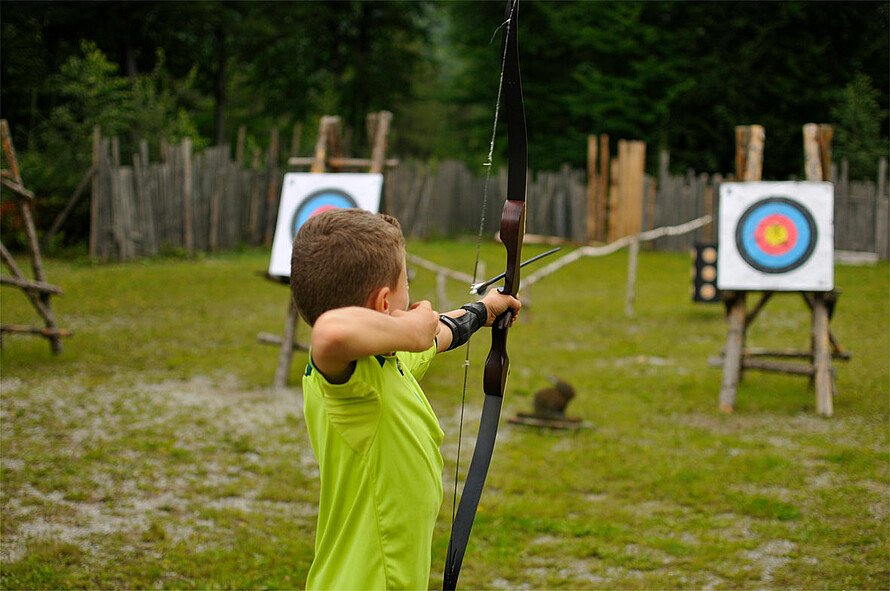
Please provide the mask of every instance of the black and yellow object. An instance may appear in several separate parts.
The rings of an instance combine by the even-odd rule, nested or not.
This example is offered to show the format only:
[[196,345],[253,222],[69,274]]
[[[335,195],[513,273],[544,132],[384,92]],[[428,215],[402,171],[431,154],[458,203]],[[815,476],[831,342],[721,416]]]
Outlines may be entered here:
[[717,287],[717,245],[710,243],[696,243],[694,247],[693,295],[693,301],[701,303],[713,303],[721,301],[720,292]]

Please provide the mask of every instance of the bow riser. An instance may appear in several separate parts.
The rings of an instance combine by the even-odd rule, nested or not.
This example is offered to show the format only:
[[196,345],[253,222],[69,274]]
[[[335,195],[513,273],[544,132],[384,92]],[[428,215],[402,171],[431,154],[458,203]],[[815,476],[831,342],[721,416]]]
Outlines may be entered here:
[[[520,264],[521,246],[525,230],[525,219],[526,205],[525,201],[507,200],[504,206],[501,225],[501,237],[507,252],[507,264],[505,272],[505,282],[501,292],[513,296],[517,294],[520,283]],[[506,348],[508,332],[514,316],[513,310],[509,309],[496,318],[492,326],[492,340],[490,352],[485,364],[483,379],[483,390],[486,395],[503,397],[509,369],[509,358]]]
[[[521,247],[525,232],[525,225],[526,201],[522,200],[506,200],[504,207],[501,222],[500,236],[507,253],[507,260],[504,285],[500,292],[515,296],[519,291],[520,275],[520,267]],[[522,192],[524,197],[525,186],[523,182]]]

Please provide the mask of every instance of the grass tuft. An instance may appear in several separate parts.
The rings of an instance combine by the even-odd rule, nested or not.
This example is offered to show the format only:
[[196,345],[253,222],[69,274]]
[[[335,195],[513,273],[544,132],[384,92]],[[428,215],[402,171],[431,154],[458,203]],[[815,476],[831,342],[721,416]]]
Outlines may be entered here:
[[[831,328],[853,360],[835,364],[837,392],[833,419],[816,417],[812,389],[806,378],[747,372],[738,390],[738,412],[727,416],[716,411],[721,372],[707,365],[727,338],[722,306],[693,305],[689,299],[689,256],[641,252],[634,317],[624,316],[627,253],[574,262],[523,293],[528,301],[508,340],[511,369],[502,417],[530,410],[534,394],[555,373],[578,391],[567,411],[587,425],[577,433],[542,431],[503,422],[462,572],[461,588],[699,589],[824,588],[890,589],[890,363],[888,265],[836,268],[836,282],[843,290]],[[56,358],[42,339],[4,336],[0,382],[0,587],[7,589],[301,589],[314,548],[318,474],[302,418],[299,382],[307,354],[295,353],[288,390],[271,390],[279,350],[256,342],[258,332],[280,332],[288,306],[288,289],[256,276],[268,266],[268,253],[247,249],[238,253],[192,258],[177,254],[131,264],[99,265],[86,261],[48,259],[47,276],[67,293],[52,302],[60,325],[76,332]],[[434,537],[430,587],[440,587],[450,519],[463,377],[463,351],[438,358],[422,384],[444,428],[445,498]],[[799,295],[776,295],[748,332],[751,346],[807,348],[810,319]],[[481,407],[481,368],[490,343],[484,330],[472,342],[459,474],[466,475]],[[408,244],[414,254],[468,272],[476,245],[458,240]],[[444,311],[466,302],[466,286],[448,283],[445,302],[437,301],[436,277],[417,268],[410,294]],[[0,308],[5,324],[36,322],[27,300],[16,290],[4,290]],[[492,275],[502,266],[503,247],[484,243],[481,255]],[[308,329],[302,324],[297,339],[308,341]],[[528,245],[529,257],[545,249]]]

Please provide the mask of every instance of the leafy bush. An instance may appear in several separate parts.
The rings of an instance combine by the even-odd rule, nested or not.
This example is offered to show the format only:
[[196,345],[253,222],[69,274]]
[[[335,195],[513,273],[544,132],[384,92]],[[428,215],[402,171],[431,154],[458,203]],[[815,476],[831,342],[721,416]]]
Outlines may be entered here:
[[838,104],[832,110],[832,119],[836,122],[834,152],[837,159],[846,158],[849,163],[849,171],[851,178],[875,178],[879,158],[887,156],[887,138],[881,138],[881,124],[887,113],[881,110],[878,100],[880,96],[879,91],[873,87],[871,78],[863,73],[857,73],[856,77],[839,94]]
[[[125,165],[130,154],[137,153],[139,141],[145,139],[151,147],[159,145],[161,139],[175,141],[185,137],[193,137],[197,148],[208,144],[199,135],[192,114],[196,95],[193,90],[194,71],[185,79],[175,80],[166,72],[164,54],[159,50],[154,70],[131,79],[119,75],[117,66],[92,42],[82,42],[80,54],[71,56],[63,65],[51,84],[58,100],[46,120],[37,127],[34,144],[18,155],[25,185],[38,196],[37,224],[46,230],[69,199],[75,188],[92,165],[92,129],[98,125],[104,137],[118,136]],[[64,225],[64,244],[71,245],[85,240],[89,233],[89,200],[83,198]],[[9,247],[22,246],[21,235],[13,218],[4,221],[2,230]]]

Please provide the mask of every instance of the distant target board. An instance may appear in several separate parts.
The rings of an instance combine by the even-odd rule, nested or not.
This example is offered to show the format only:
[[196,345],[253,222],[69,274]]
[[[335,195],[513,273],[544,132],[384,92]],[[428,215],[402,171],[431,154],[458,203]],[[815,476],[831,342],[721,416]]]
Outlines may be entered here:
[[717,303],[721,301],[720,293],[717,287],[717,272],[718,250],[716,244],[704,243],[695,243],[694,248],[693,282],[692,297],[694,302],[705,303]]
[[830,291],[833,287],[833,184],[825,182],[747,182],[721,184],[719,209],[718,289],[725,290]]
[[360,208],[375,212],[379,211],[383,178],[383,174],[355,173],[288,173],[284,177],[275,234],[273,241],[269,275],[283,277],[290,277],[292,244],[297,232],[304,222],[314,215],[331,209],[344,208]]

